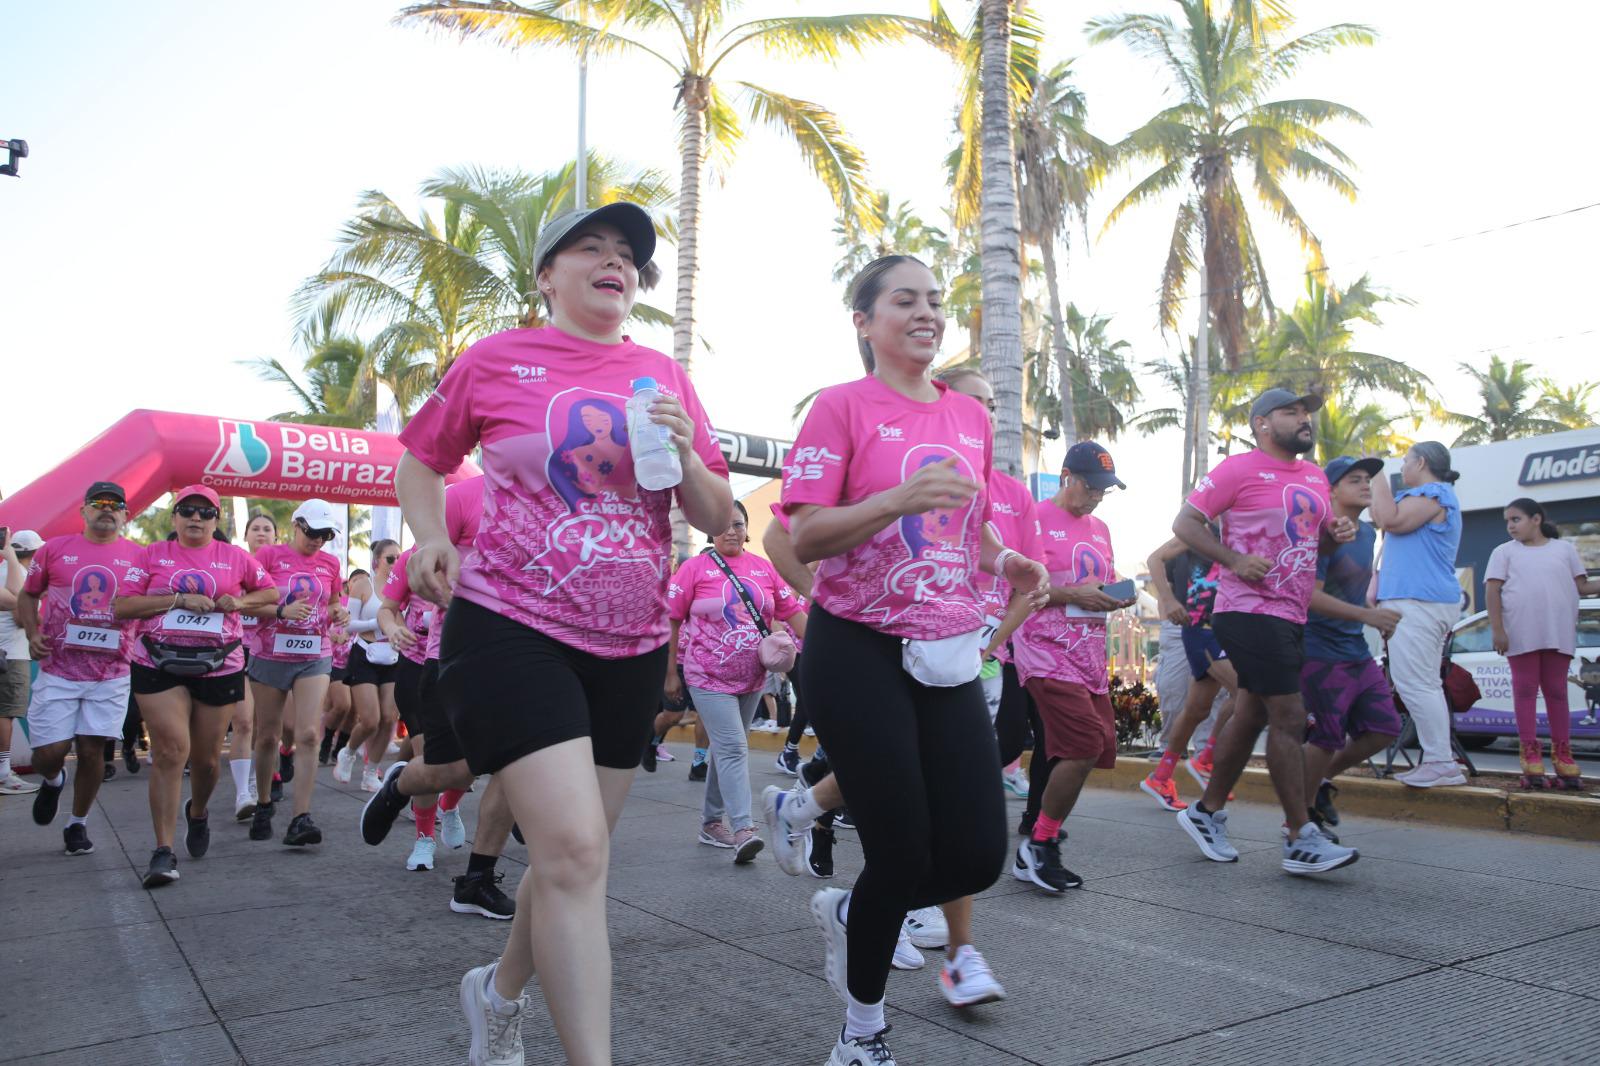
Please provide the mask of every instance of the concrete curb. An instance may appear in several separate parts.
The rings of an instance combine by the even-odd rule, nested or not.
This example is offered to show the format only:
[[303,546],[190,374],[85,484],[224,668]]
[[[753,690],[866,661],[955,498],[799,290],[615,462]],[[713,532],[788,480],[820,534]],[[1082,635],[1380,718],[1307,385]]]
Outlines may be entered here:
[[[1339,779],[1338,806],[1341,812],[1396,821],[1526,833],[1600,842],[1600,797],[1592,794],[1521,792],[1481,786],[1468,786],[1426,790],[1412,789],[1394,781],[1348,776]],[[1092,772],[1088,782],[1091,787],[1134,790],[1154,766],[1154,761],[1139,757],[1122,756],[1114,770]],[[1278,802],[1265,768],[1248,768],[1235,789],[1237,800],[1273,805]],[[750,750],[776,752],[783,748],[786,734],[757,732],[748,734]],[[1197,785],[1185,772],[1179,771],[1173,778],[1188,803],[1198,798]],[[678,725],[668,734],[668,741],[693,744],[692,728]],[[816,749],[816,739],[807,737],[799,745],[806,758]]]

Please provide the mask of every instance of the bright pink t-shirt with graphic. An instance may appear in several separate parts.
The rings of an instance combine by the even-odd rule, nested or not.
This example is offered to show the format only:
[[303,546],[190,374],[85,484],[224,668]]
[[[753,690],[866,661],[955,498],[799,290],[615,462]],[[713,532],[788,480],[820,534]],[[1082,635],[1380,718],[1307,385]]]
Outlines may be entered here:
[[114,598],[129,584],[138,580],[143,547],[123,537],[101,545],[79,533],[49,539],[34,556],[24,583],[24,592],[40,598],[41,630],[50,650],[39,669],[64,680],[94,682],[119,678],[129,674],[129,656],[137,622],[118,622],[114,617]]
[[[353,641],[345,625],[330,624],[329,631],[329,643],[331,651],[331,664],[334,669],[345,669],[348,665],[348,661]],[[332,638],[341,634],[348,638],[341,642],[337,641]],[[349,599],[347,596],[344,603],[347,611],[349,607]],[[253,649],[251,655],[256,654]]]
[[1214,613],[1235,612],[1270,615],[1303,625],[1314,589],[1321,534],[1331,519],[1329,483],[1320,467],[1303,460],[1278,460],[1259,450],[1229,457],[1202,479],[1186,501],[1211,521],[1222,517],[1222,540],[1229,549],[1271,560],[1273,566],[1261,583],[1249,584],[1224,567],[1220,572]]
[[[763,686],[767,673],[760,663],[758,649],[761,636],[737,590],[711,557],[708,551],[684,561],[668,585],[668,617],[685,624],[681,636],[680,656],[687,684],[710,692],[740,694],[755,691]],[[724,560],[751,596],[770,632],[775,620],[785,621],[806,609],[803,601],[783,580],[769,561],[747,550]]]
[[284,606],[305,601],[313,605],[313,612],[304,620],[264,618],[259,626],[253,655],[269,661],[302,662],[332,655],[332,644],[328,637],[329,628],[328,607],[339,602],[343,587],[338,559],[330,553],[319,549],[308,557],[289,544],[264,545],[255,556],[279,591],[279,603]]
[[[1019,677],[1025,682],[1033,676],[1081,684],[1092,693],[1107,693],[1110,684],[1107,666],[1107,624],[1105,615],[1062,604],[1050,606],[1030,616],[1019,629],[1013,642]],[[1092,515],[1075,516],[1046,500],[1035,507],[1042,535],[1043,559],[1053,587],[1116,581],[1110,534],[1104,522]]]
[[823,390],[818,396],[787,458],[781,504],[791,515],[800,505],[847,506],[900,485],[924,466],[955,456],[958,471],[981,486],[974,499],[964,506],[903,517],[845,554],[820,561],[812,593],[817,604],[829,613],[907,639],[937,639],[980,630],[985,616],[979,569],[982,526],[990,519],[989,484],[992,461],[992,433],[987,413],[979,403],[936,382],[940,398],[928,403],[911,400],[871,376]]
[[[176,541],[161,541],[143,548],[140,564],[141,575],[119,590],[118,596],[195,594],[214,599],[224,595],[240,598],[251,592],[274,587],[258,560],[234,544],[211,540],[199,548],[189,548]],[[213,612],[206,614],[174,609],[138,622],[132,645],[132,661],[148,667],[155,665],[143,638],[178,647],[219,647],[243,638],[242,616],[236,612]],[[215,677],[236,673],[244,668],[244,647],[232,650],[221,666],[205,676]]]
[[[1003,546],[1034,560],[1042,560],[1041,534],[1033,497],[1023,483],[1000,471],[992,471],[989,485],[991,508],[990,526]],[[1004,618],[1013,588],[1004,576],[981,574],[979,579],[988,618],[997,621]],[[1001,662],[1010,662],[1009,644],[997,649],[994,658]]]
[[413,647],[399,650],[400,654],[413,663],[420,665],[432,656],[428,654],[434,643],[433,631],[440,627],[435,624],[435,606],[419,596],[413,596],[407,573],[407,564],[415,550],[413,546],[400,554],[381,592],[383,599],[391,601],[400,609],[403,623],[417,640]]
[[667,356],[628,341],[615,345],[593,343],[549,328],[505,331],[480,341],[455,361],[435,392],[408,424],[399,439],[414,456],[439,473],[453,471],[474,445],[481,443],[484,474],[482,524],[462,567],[455,594],[602,659],[636,656],[660,647],[670,634],[664,600],[670,571],[672,491],[645,491],[635,483],[625,413],[633,379],[652,376],[663,394],[678,398],[694,428],[693,448],[710,470],[726,478],[727,470],[715,433],[683,369]]

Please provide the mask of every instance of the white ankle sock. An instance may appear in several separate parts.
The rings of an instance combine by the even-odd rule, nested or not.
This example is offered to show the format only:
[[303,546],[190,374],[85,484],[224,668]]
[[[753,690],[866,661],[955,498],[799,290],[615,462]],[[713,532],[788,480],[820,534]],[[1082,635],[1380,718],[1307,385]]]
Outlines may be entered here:
[[74,815],[69,817],[67,824],[69,827],[73,825],[86,825],[86,817],[81,817]]
[[495,986],[495,981],[498,971],[498,962],[491,970],[487,983],[487,995],[491,1008],[498,1014],[507,1015],[516,1013],[519,1005],[514,1001],[505,999],[498,991]]
[[848,1040],[873,1036],[885,1028],[884,1004],[882,1000],[872,1004],[866,1004],[859,1001],[853,996],[847,995],[847,1013],[843,1033],[843,1039]]
[[0,751],[0,781],[10,774],[11,770],[11,765],[10,750]]
[[784,816],[791,826],[808,824],[826,812],[814,798],[810,788],[798,788],[791,791],[791,801],[784,806]]
[[235,786],[236,795],[248,794],[250,784],[250,777],[253,766],[252,759],[229,759],[229,767]]
[[66,779],[64,768],[57,773],[54,779],[46,779],[44,783],[53,788],[65,787]]

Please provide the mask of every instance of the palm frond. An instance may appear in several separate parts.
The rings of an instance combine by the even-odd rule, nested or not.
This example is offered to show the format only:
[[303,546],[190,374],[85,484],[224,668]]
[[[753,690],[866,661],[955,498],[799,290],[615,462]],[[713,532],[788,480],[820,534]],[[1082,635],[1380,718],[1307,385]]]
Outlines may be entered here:
[[553,46],[599,58],[634,53],[649,56],[663,63],[675,74],[680,72],[682,64],[671,59],[640,41],[561,15],[562,3],[548,3],[529,7],[503,0],[442,0],[442,2],[415,4],[404,8],[393,17],[397,24],[418,23],[464,39],[481,38],[511,48]]
[[849,138],[832,112],[817,104],[784,95],[740,80],[743,99],[751,119],[777,128],[793,138],[810,169],[823,183],[832,197],[839,213],[861,217],[870,209],[872,190],[867,177],[865,155]]

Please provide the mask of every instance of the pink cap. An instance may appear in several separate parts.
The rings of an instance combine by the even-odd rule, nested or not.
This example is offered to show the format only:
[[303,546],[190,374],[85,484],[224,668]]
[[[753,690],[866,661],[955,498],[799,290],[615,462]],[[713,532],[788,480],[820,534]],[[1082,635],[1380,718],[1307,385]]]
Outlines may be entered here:
[[173,498],[175,505],[188,497],[199,496],[209,501],[212,506],[221,509],[220,499],[217,493],[209,487],[202,484],[192,484],[176,491]]

